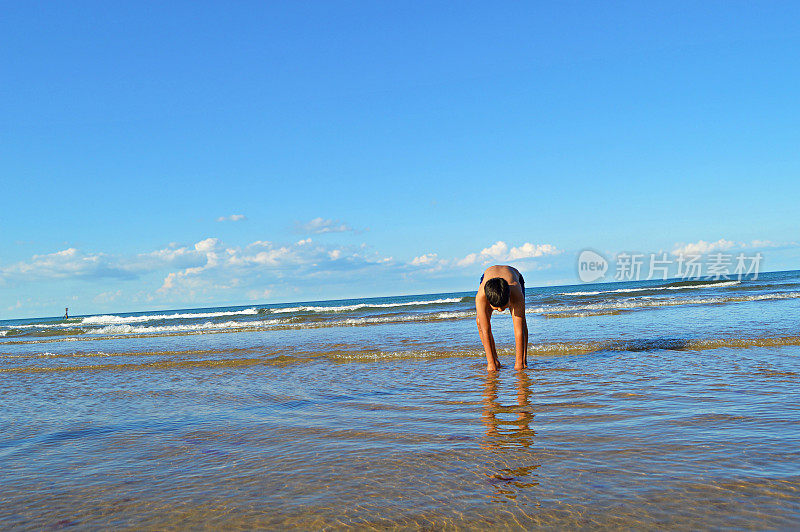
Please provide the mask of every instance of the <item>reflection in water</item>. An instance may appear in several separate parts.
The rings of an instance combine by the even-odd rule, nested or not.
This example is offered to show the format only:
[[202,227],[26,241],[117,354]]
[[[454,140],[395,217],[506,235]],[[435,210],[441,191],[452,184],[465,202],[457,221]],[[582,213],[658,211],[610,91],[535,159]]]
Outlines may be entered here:
[[[492,453],[492,460],[495,464],[491,473],[487,473],[488,481],[494,488],[494,498],[500,496],[514,500],[519,490],[537,485],[538,481],[528,478],[532,471],[538,468],[539,464],[534,462],[534,455],[530,452],[520,452],[531,450],[535,433],[530,427],[533,416],[529,403],[530,393],[530,379],[525,371],[516,371],[517,405],[503,406],[498,399],[498,373],[493,373],[486,376],[483,398],[484,406],[482,416],[482,420],[486,428],[485,436],[481,443],[481,448]],[[515,419],[502,419],[511,417]]]
[[[505,448],[531,447],[535,433],[529,426],[533,418],[529,404],[530,390],[530,379],[525,372],[520,371],[516,373],[517,406],[502,406],[498,400],[498,376],[494,374],[487,374],[483,396],[484,407],[482,418],[486,428],[486,435],[482,442],[481,447],[487,450],[495,450]],[[497,414],[516,414],[516,419],[507,420],[499,418]]]

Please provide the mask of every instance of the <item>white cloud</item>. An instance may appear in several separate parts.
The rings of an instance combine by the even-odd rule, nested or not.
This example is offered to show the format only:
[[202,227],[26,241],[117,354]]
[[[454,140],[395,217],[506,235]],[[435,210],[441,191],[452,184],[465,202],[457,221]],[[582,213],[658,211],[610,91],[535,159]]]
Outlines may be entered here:
[[219,242],[219,240],[215,238],[208,238],[198,242],[194,246],[195,250],[202,252],[209,252],[216,248]]
[[510,247],[503,241],[497,241],[495,244],[483,249],[478,253],[470,253],[463,258],[455,261],[456,266],[464,267],[479,263],[518,261],[532,258],[536,258],[549,255],[558,255],[564,251],[551,244],[534,244],[527,242],[517,247]]
[[489,258],[501,260],[507,256],[508,251],[508,247],[506,243],[502,241],[499,241],[489,247],[485,248],[481,251],[480,255],[484,257]]
[[412,265],[417,266],[423,266],[430,265],[436,262],[438,257],[437,253],[432,253],[428,254],[424,254],[420,256],[414,258],[411,262]]
[[749,244],[741,241],[737,242],[729,240],[722,239],[712,242],[701,240],[691,243],[676,243],[672,253],[674,255],[685,255],[689,256],[694,255],[702,255],[714,252],[719,252],[728,251],[734,249],[758,249],[771,248],[794,247],[798,245],[796,242],[776,242],[768,240],[752,240]]
[[470,253],[462,259],[456,261],[456,265],[462,267],[468,266],[474,264],[478,259],[478,253]]
[[421,270],[417,270],[428,274],[432,274],[443,270],[450,265],[452,261],[447,261],[449,260],[439,258],[438,253],[428,253],[415,257],[410,263],[410,265]]
[[773,248],[794,247],[798,246],[798,242],[775,242],[767,240],[753,240],[749,247],[754,248]]
[[[0,282],[10,281],[15,284],[40,281],[70,279],[84,279],[90,282],[109,277],[126,280],[144,277],[149,284],[155,275],[160,283],[143,291],[138,300],[165,299],[187,301],[195,300],[194,295],[206,295],[235,288],[243,290],[244,295],[251,286],[262,286],[291,275],[301,279],[319,279],[340,278],[345,275],[362,273],[370,268],[388,269],[395,266],[390,260],[362,246],[332,246],[314,243],[309,237],[291,244],[280,245],[264,240],[255,241],[242,247],[227,246],[217,238],[209,237],[188,245],[171,244],[164,248],[132,255],[110,255],[99,253],[86,253],[74,247],[48,254],[34,255],[30,259],[6,266],[0,265]],[[124,298],[114,288],[97,296],[96,303],[106,303]]]
[[526,243],[521,246],[511,248],[507,258],[509,260],[516,260],[539,257],[547,255],[555,255],[560,253],[561,251],[551,244],[539,244],[535,245],[530,243]]
[[120,285],[105,287],[95,297],[95,304],[119,303],[126,300],[174,302],[211,301],[222,294],[227,298],[253,295],[257,299],[266,299],[265,285],[270,287],[270,297],[291,290],[290,279],[308,284],[342,282],[349,276],[403,275],[412,272],[422,275],[431,275],[455,267],[490,261],[503,262],[511,260],[519,261],[562,252],[552,245],[525,243],[512,247],[501,240],[463,258],[442,258],[437,252],[427,252],[414,257],[410,262],[397,262],[390,257],[381,255],[366,245],[329,245],[306,238],[290,243],[275,243],[265,240],[257,240],[242,246],[227,245],[218,238],[210,237],[186,244],[172,243],[162,248],[135,254],[121,255],[88,252],[72,247],[48,254],[34,255],[29,259],[6,266],[0,265],[0,279],[22,288],[23,283],[77,279],[92,281],[108,278],[123,280],[140,279],[139,283],[128,288]]
[[242,248],[235,247],[225,248],[218,239],[209,238],[194,244],[194,252],[203,256],[199,264],[167,273],[158,292],[163,295],[174,293],[192,293],[199,290],[221,289],[227,285],[214,280],[238,275],[238,282],[245,278],[247,284],[257,283],[265,276],[281,277],[290,273],[299,277],[324,277],[353,271],[380,264],[384,259],[378,256],[371,256],[363,250],[344,247],[331,248],[314,242],[309,238],[285,245],[275,245],[267,241],[256,241]]
[[139,255],[142,259],[149,258],[153,259],[158,262],[171,263],[182,260],[190,254],[191,250],[184,247],[177,247],[173,243],[170,247],[144,254]]
[[249,254],[245,252],[238,251],[228,256],[227,263],[228,266],[238,266],[242,267],[255,266],[278,266],[282,263],[287,263],[291,262],[292,250],[286,246],[274,249],[270,248],[253,254]]
[[337,220],[325,219],[319,217],[303,224],[298,224],[298,229],[302,232],[315,234],[319,234],[341,232],[354,231],[350,226]]
[[0,277],[36,280],[50,278],[54,279],[75,278],[128,278],[136,277],[132,269],[120,264],[112,257],[101,253],[87,254],[75,248],[69,248],[49,254],[35,255],[28,261],[22,261],[7,267],[0,269]]
[[219,217],[216,221],[219,222],[224,222],[228,221],[233,222],[244,221],[248,220],[246,216],[242,214],[231,214],[233,215]]
[[693,243],[683,244],[676,244],[675,250],[674,248],[671,254],[678,255],[700,255],[715,251],[723,251],[733,248],[736,244],[732,241],[721,239],[714,242],[708,242],[701,240]]

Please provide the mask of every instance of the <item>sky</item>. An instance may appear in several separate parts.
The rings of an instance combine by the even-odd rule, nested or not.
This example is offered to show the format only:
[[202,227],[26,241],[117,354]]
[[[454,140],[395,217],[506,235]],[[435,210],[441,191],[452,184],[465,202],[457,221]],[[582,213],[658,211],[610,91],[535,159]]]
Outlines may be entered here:
[[800,6],[797,2],[77,2],[2,2],[0,22],[0,319],[77,314],[152,310],[473,290],[485,266],[508,262],[524,272],[528,286],[578,283],[576,259],[589,248],[611,259],[618,253],[762,253],[762,271],[800,269],[797,202],[800,198]]

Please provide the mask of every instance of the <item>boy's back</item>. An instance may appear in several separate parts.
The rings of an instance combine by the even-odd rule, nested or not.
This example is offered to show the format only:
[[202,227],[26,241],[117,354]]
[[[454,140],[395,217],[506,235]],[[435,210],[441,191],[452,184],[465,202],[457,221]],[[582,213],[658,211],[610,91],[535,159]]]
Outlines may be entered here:
[[515,369],[527,368],[527,347],[528,333],[525,315],[525,297],[524,280],[518,269],[505,265],[495,265],[486,269],[481,278],[475,300],[477,316],[476,320],[480,336],[487,358],[487,370],[493,371],[501,366],[496,353],[496,349],[491,329],[491,315],[494,310],[503,311],[509,307],[513,320],[515,339]]

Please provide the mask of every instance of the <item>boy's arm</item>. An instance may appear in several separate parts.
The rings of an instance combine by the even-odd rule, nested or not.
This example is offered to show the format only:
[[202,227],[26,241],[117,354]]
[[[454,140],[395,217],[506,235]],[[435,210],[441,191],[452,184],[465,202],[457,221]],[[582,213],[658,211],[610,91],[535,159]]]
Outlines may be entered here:
[[515,340],[515,369],[523,369],[527,368],[527,357],[528,335],[527,320],[526,322],[524,296],[517,305],[512,306],[512,316]]
[[492,309],[481,297],[476,297],[476,308],[477,316],[476,320],[480,337],[487,359],[487,370],[494,371],[501,366],[497,357],[495,344],[491,329],[491,324],[490,320]]

